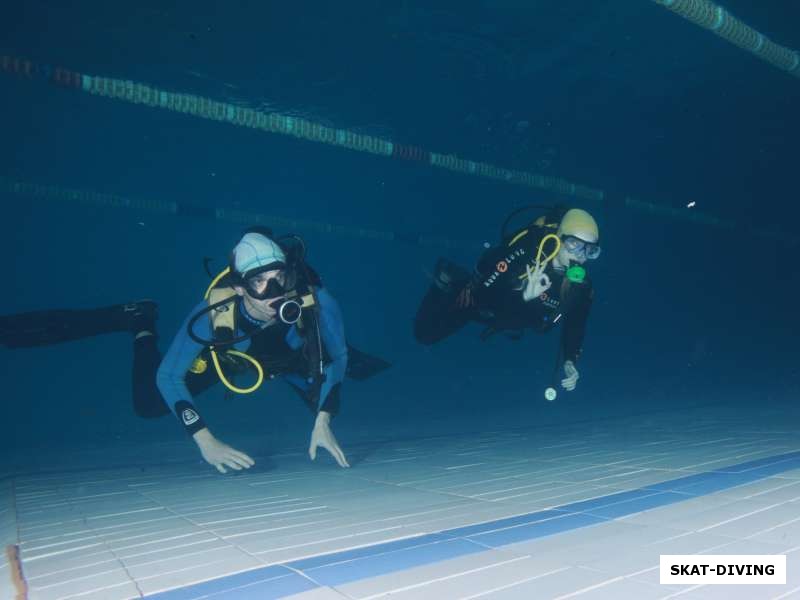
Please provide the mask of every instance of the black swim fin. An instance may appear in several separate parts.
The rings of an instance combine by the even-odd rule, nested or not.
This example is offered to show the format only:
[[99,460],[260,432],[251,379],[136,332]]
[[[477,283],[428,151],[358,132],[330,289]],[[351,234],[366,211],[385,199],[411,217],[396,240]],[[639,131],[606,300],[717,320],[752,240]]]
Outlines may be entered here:
[[360,381],[368,379],[390,367],[391,363],[377,357],[369,355],[359,350],[348,344],[348,362],[346,374],[349,378]]

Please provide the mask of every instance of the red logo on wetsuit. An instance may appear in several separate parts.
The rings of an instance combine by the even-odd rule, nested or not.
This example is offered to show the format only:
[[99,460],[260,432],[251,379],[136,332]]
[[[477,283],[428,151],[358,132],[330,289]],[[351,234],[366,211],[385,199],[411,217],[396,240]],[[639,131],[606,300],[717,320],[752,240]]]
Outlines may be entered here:
[[505,273],[508,269],[508,263],[505,261],[499,261],[496,266],[496,270],[500,273]]

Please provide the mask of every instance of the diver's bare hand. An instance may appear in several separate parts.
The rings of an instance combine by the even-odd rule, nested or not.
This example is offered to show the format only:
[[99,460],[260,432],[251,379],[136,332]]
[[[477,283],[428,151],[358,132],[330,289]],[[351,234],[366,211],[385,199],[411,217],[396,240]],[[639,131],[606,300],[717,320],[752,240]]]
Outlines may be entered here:
[[334,458],[339,465],[345,468],[350,466],[333,433],[330,427],[330,413],[321,411],[317,416],[311,438],[309,449],[309,455],[312,461],[316,459],[317,448],[321,447],[327,450]]
[[580,375],[573,362],[567,359],[564,363],[565,378],[561,382],[562,387],[568,391],[573,391],[576,387]]
[[246,454],[237,450],[218,440],[213,436],[206,427],[193,435],[204,459],[221,473],[227,473],[226,467],[236,470],[246,469],[252,467],[255,463],[253,459]]
[[527,279],[527,284],[523,291],[523,299],[527,302],[539,297],[550,288],[552,284],[548,275],[544,272],[546,265],[544,262],[533,269],[528,265],[526,265]]

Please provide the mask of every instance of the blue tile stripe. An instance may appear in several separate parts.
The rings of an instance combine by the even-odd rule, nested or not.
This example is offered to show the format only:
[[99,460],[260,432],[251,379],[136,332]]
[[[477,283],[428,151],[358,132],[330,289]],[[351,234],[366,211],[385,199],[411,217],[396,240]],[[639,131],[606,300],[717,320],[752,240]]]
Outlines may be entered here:
[[562,516],[516,527],[497,531],[489,531],[485,533],[476,535],[470,538],[491,548],[495,548],[556,534],[575,529],[597,524],[609,520],[604,518],[582,513],[563,513]]
[[283,566],[278,565],[251,570],[189,586],[146,596],[147,599],[160,600],[179,600],[217,598],[235,598],[235,594],[240,594],[241,598],[256,598],[268,600],[275,599],[309,590],[319,586],[295,572]]
[[414,547],[390,553],[383,553],[366,557],[360,560],[343,562],[337,560],[330,564],[311,569],[305,572],[308,576],[322,585],[331,586],[342,585],[351,582],[404,570],[445,560],[486,551],[487,547],[467,539],[454,538],[425,544],[420,544]]
[[146,600],[244,600],[250,598],[270,600],[304,592],[322,586],[334,586],[434,563],[585,527],[750,483],[800,467],[800,451],[797,451],[733,465],[708,472],[683,477],[636,489],[563,505],[555,508],[479,524],[445,530],[437,533],[309,558],[252,570],[177,589],[146,596]]
[[318,556],[294,561],[290,563],[293,568],[304,571],[331,564],[332,560],[336,562],[355,560],[371,556],[405,550],[427,544],[448,539],[445,535],[435,533],[424,536],[376,544],[361,548],[337,552],[333,554]]

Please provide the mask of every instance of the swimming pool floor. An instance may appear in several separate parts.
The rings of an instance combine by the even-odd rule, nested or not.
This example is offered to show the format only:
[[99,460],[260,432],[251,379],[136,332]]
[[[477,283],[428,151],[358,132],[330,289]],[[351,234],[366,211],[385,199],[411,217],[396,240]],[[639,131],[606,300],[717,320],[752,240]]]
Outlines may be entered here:
[[[796,417],[773,409],[747,416],[706,407],[677,414],[648,415],[565,426],[364,443],[348,448],[352,469],[338,469],[331,461],[311,463],[301,450],[269,455],[267,467],[223,477],[200,462],[81,468],[86,455],[69,460],[70,467],[47,473],[6,476],[1,489],[5,500],[0,527],[10,547],[17,546],[30,600],[87,599],[293,598],[299,600],[492,598],[578,598],[582,600],[633,598],[800,598],[800,437]],[[665,586],[658,584],[660,554],[787,554],[787,584],[779,586]],[[12,567],[7,559],[0,570],[0,594],[13,599]]]

